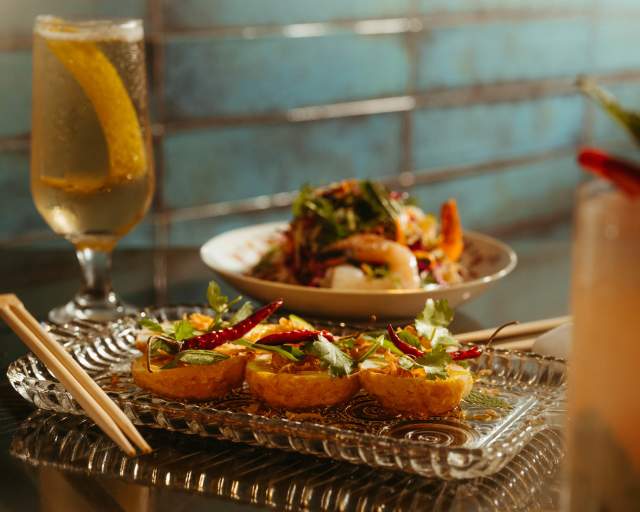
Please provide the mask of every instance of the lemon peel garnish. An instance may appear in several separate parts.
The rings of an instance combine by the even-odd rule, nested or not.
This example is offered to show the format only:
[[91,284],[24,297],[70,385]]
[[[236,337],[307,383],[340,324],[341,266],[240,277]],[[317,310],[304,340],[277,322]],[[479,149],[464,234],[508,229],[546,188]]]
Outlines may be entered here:
[[146,160],[145,145],[135,108],[117,70],[100,49],[92,41],[72,40],[46,39],[47,45],[80,85],[94,109],[105,137],[108,150],[110,165],[108,176],[99,180],[91,180],[73,186],[61,179],[55,179],[56,184],[50,183],[58,188],[72,188],[82,191],[88,192],[105,186],[141,177],[146,173]]

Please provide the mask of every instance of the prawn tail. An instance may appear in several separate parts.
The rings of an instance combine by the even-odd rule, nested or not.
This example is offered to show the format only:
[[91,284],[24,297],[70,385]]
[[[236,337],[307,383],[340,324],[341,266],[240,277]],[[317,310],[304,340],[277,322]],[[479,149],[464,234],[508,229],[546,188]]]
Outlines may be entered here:
[[446,255],[452,261],[458,261],[462,254],[464,248],[463,233],[461,224],[455,199],[450,199],[441,206],[441,234],[439,246]]

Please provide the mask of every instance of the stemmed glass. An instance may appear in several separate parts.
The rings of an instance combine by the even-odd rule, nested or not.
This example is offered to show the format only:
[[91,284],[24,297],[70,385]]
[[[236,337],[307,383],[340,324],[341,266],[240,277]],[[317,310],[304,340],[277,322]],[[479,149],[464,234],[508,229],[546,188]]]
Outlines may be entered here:
[[142,219],[151,202],[154,186],[150,132],[147,108],[147,92],[142,22],[138,20],[104,20],[73,22],[50,16],[38,16],[35,23],[33,53],[33,102],[31,158],[31,190],[36,207],[53,230],[74,244],[82,272],[82,286],[72,301],[50,312],[49,319],[61,323],[74,319],[109,320],[129,312],[131,308],[122,303],[112,289],[110,274],[112,251],[116,243]]

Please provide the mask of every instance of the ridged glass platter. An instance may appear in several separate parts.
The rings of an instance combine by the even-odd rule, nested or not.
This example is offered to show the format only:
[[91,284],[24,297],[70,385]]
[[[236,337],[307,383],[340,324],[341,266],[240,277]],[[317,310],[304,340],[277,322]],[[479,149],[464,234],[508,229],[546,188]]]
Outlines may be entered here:
[[[175,510],[163,489],[190,492],[190,497],[180,494],[181,510],[205,510],[213,508],[207,498],[212,496],[276,510],[299,511],[338,511],[343,512],[428,510],[433,512],[458,511],[556,511],[561,495],[560,467],[564,451],[563,439],[556,427],[542,430],[501,470],[493,475],[469,480],[445,481],[296,454],[157,430],[145,433],[147,440],[157,449],[147,457],[127,458],[88,418],[37,411],[19,427],[11,441],[10,454],[34,467],[52,467],[60,470],[132,483],[129,493],[148,497],[146,486],[162,493],[163,510]],[[49,502],[53,508],[56,496],[49,496]],[[103,479],[102,488],[110,489]]]
[[[508,403],[509,408],[466,402],[448,416],[425,419],[411,419],[383,409],[374,399],[361,392],[347,402],[335,407],[294,413],[272,409],[254,400],[245,389],[235,391],[223,399],[199,403],[187,403],[163,399],[139,388],[132,381],[129,370],[131,361],[140,355],[134,345],[138,325],[133,317],[104,326],[84,322],[63,326],[47,325],[49,330],[137,425],[263,446],[444,479],[474,478],[489,475],[500,470],[540,431],[557,420],[562,411],[566,377],[566,364],[563,360],[526,353],[489,348],[473,362],[472,369],[480,376],[473,389],[489,390]],[[12,386],[26,399],[40,408],[62,413],[83,414],[79,406],[41,362],[31,353],[10,364],[7,374]],[[210,313],[206,308],[195,306],[176,306],[146,310],[146,315],[161,320],[174,320],[192,312]],[[333,326],[334,331],[348,327]]]

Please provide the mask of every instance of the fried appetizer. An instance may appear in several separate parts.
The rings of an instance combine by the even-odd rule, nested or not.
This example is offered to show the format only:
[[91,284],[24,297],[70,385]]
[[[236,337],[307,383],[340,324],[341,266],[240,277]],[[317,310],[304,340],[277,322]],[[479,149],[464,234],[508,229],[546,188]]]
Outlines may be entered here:
[[460,350],[460,345],[446,328],[454,315],[445,301],[434,301],[430,299],[426,304],[425,309],[413,324],[396,332],[390,324],[385,333],[376,338],[364,335],[355,340],[356,350],[363,354],[359,359],[359,377],[363,388],[386,408],[418,417],[426,417],[443,414],[456,408],[473,387],[473,376],[466,366],[466,360],[481,355],[476,346],[468,350]]
[[276,333],[262,338],[256,343],[246,345],[256,352],[255,359],[247,364],[245,378],[251,393],[261,400],[274,407],[292,410],[316,407],[332,406],[345,401],[355,394],[360,388],[359,379],[354,373],[355,365],[350,355],[339,347],[330,333],[311,329],[301,329],[292,331]]
[[147,369],[146,355],[133,361],[131,370],[133,379],[137,385],[163,397],[174,399],[202,401],[223,397],[234,389],[242,385],[247,357],[243,353],[232,356],[216,358],[209,358],[208,363],[194,363],[182,365],[166,369],[154,363]]
[[142,387],[167,398],[189,400],[207,400],[222,397],[243,384],[248,352],[246,348],[235,343],[255,329],[260,330],[260,325],[282,305],[282,300],[276,301],[253,313],[247,302],[228,320],[224,319],[231,303],[222,295],[216,283],[211,282],[207,294],[215,316],[196,313],[173,323],[167,322],[159,323],[146,318],[140,322],[144,329],[137,343],[144,355],[132,363],[131,371],[134,382]]

